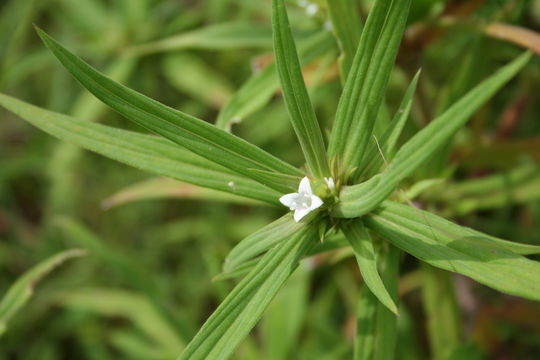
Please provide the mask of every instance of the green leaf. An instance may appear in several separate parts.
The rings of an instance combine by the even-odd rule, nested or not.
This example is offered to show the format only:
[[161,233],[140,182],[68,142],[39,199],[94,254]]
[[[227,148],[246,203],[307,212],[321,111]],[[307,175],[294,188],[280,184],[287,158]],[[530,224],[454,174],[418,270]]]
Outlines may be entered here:
[[531,53],[525,53],[499,70],[489,78],[485,80],[470,91],[462,98],[441,115],[435,119],[427,126],[419,132],[400,149],[391,163],[384,173],[384,182],[397,178],[402,179],[409,175],[435,151],[455,134],[480,107],[484,104],[525,66],[531,57]]
[[[221,110],[215,125],[230,132],[232,124],[239,123],[246,117],[252,114],[266,105],[270,100],[277,90],[279,85],[279,80],[275,63],[272,63],[263,70],[249,78],[224,106]],[[316,58],[334,48],[335,44],[328,32],[323,31],[299,42],[299,56],[302,65],[308,64]]]
[[187,49],[220,50],[225,49],[252,48],[271,48],[272,44],[271,29],[266,26],[262,26],[255,23],[237,22],[230,22],[213,25],[200,29],[189,32],[183,33],[159,40],[144,44],[139,45],[127,50],[127,53],[139,56],[162,52],[169,52]]
[[411,226],[415,226],[419,223],[421,227],[427,222],[431,227],[436,228],[440,231],[447,234],[451,238],[459,237],[464,241],[481,244],[485,242],[487,246],[498,247],[520,255],[527,255],[540,254],[540,246],[513,242],[505,240],[492,236],[488,235],[476,230],[458,225],[437,215],[427,212],[418,210],[416,215],[420,218],[407,220],[408,219],[402,219],[402,221],[408,221]]
[[354,0],[325,0],[328,8],[333,31],[335,34],[341,50],[341,55],[339,60],[340,72],[343,84],[345,82],[349,73],[361,34],[362,25],[359,13],[358,1]]
[[389,77],[399,46],[405,26],[410,5],[410,0],[399,1],[381,0],[376,2],[367,20],[349,75],[339,102],[329,146],[329,155],[331,159],[336,158],[343,174],[359,165],[373,130],[375,120],[382,102]]
[[53,270],[68,260],[73,258],[82,256],[86,254],[85,250],[77,249],[71,249],[57,254],[45,260],[24,273],[7,291],[0,302],[0,337],[7,329],[8,323],[17,312],[28,303],[34,293],[35,286],[40,280]]
[[0,105],[46,132],[52,135],[131,166],[160,175],[167,176],[181,181],[262,201],[269,203],[278,204],[279,193],[264,186],[254,181],[235,174],[229,170],[196,155],[161,138],[114,128],[92,122],[84,121],[42,109],[5,95],[0,94]]
[[230,251],[225,260],[223,267],[225,273],[233,271],[245,262],[259,255],[268,250],[306,226],[306,224],[293,221],[292,214],[289,213],[245,238],[240,242]]
[[376,297],[391,311],[397,315],[398,311],[396,306],[385,287],[379,275],[377,267],[377,256],[373,244],[373,240],[360,219],[356,219],[345,225],[342,229],[349,243],[353,249],[361,273],[365,283]]
[[188,345],[177,360],[211,360],[215,359],[223,360],[229,358],[234,349],[255,325],[266,308],[284,283],[297,267],[299,261],[314,243],[317,226],[305,228],[278,245],[265,254],[256,266],[233,290],[210,317]]
[[[77,175],[83,154],[83,149],[68,142],[61,142],[56,145],[48,161],[47,172],[50,184],[48,188],[48,195],[45,202],[46,206],[45,212],[49,214],[56,214],[60,213],[67,214],[73,213],[76,209],[77,193],[80,189]],[[70,111],[71,116],[79,119],[89,121],[97,121],[101,119],[108,109],[106,105],[101,102],[90,93],[84,90],[82,90],[78,97],[75,99]],[[116,81],[122,81],[128,78],[136,67],[136,59],[122,57],[110,63],[107,67],[106,74]]]
[[466,230],[461,233],[453,231],[449,233],[446,229],[438,227],[428,219],[428,213],[411,207],[390,202],[385,202],[375,213],[366,217],[366,225],[375,231],[398,247],[423,261],[442,269],[460,273],[502,292],[535,300],[540,300],[540,266],[538,262],[527,259],[492,241],[489,237],[469,239],[470,233]]
[[320,127],[306,89],[297,52],[285,7],[284,0],[273,0],[272,24],[276,64],[283,92],[283,96],[288,110],[293,128],[298,138],[309,168],[314,176],[320,179],[330,175],[329,167],[326,155],[326,151]]
[[44,42],[71,74],[84,86],[98,98],[128,119],[165,137],[199,155],[236,172],[252,178],[270,187],[283,192],[290,191],[287,187],[268,181],[266,177],[249,171],[249,169],[267,170],[294,176],[303,176],[299,170],[249,143],[210,124],[164,105],[111,80],[94,69],[64,48],[57,42],[42,31],[38,29],[39,34]]
[[408,87],[400,105],[396,113],[389,126],[380,139],[376,139],[368,145],[366,161],[362,163],[357,172],[368,178],[376,173],[385,162],[391,161],[394,155],[397,142],[409,117],[418,81],[420,75],[420,71],[418,71]]
[[460,100],[418,133],[401,148],[387,168],[380,174],[363,183],[343,189],[340,196],[340,201],[335,208],[335,215],[343,217],[356,217],[364,215],[375,208],[392,193],[400,182],[411,174],[435,151],[447,141],[458,129],[462,127],[474,112],[484,104],[501,88],[524,67],[530,58],[530,53],[525,53],[501,69],[478,85]]

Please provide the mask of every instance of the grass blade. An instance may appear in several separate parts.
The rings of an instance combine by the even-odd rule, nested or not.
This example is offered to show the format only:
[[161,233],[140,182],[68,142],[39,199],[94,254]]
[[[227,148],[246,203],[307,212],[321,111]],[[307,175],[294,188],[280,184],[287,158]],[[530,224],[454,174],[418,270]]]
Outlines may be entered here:
[[239,173],[252,178],[270,187],[280,191],[288,191],[287,187],[276,184],[267,180],[265,176],[249,171],[249,169],[267,170],[294,176],[302,176],[299,170],[249,143],[208,123],[166,106],[111,80],[94,69],[64,48],[57,42],[42,31],[38,29],[39,34],[46,45],[76,79],[99,99],[130,120],[144,127],[165,137],[199,155]]
[[285,7],[284,0],[273,0],[273,30],[276,64],[283,92],[283,96],[291,119],[291,123],[298,138],[309,168],[314,176],[320,179],[330,175],[329,165],[327,160],[325,147],[320,127],[306,89],[297,52]]
[[35,286],[40,280],[57,267],[66,261],[73,258],[87,254],[84,250],[78,249],[72,249],[57,254],[49,258],[35,266],[22,275],[7,291],[0,302],[0,337],[7,329],[8,321],[23,307],[27,304],[33,295]]

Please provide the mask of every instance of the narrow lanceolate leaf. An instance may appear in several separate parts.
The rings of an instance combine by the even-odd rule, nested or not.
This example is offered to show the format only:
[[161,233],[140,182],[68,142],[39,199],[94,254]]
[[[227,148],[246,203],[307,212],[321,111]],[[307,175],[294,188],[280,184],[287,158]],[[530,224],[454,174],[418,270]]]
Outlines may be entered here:
[[375,4],[367,20],[349,75],[339,102],[329,146],[329,154],[331,158],[337,158],[342,167],[341,171],[345,172],[357,166],[360,158],[364,155],[366,145],[371,136],[375,118],[383,98],[388,79],[405,25],[410,4],[410,0],[401,1],[379,0]]
[[349,243],[353,249],[356,257],[359,268],[365,283],[376,297],[391,311],[396,314],[398,313],[397,307],[388,293],[379,275],[377,265],[377,256],[373,244],[371,236],[364,226],[361,219],[356,219],[342,227],[343,231]]
[[304,223],[294,221],[291,212],[245,238],[240,242],[230,251],[225,260],[223,267],[224,273],[233,271],[245,262],[261,254],[306,226]]
[[[215,125],[230,132],[232,124],[239,123],[246,117],[252,114],[265,106],[276,92],[279,85],[279,80],[275,63],[272,63],[258,73],[249,78],[224,106],[221,110]],[[318,57],[334,49],[335,43],[330,34],[325,30],[299,42],[299,55],[301,64],[306,65]]]
[[241,176],[223,167],[201,157],[162,138],[114,128],[91,122],[83,121],[64,115],[42,109],[5,95],[0,94],[0,105],[37,127],[54,136],[105,156],[129,165],[155,174],[170,177],[188,183],[274,204],[278,204],[280,193],[267,187],[255,181]]
[[321,131],[305,85],[297,52],[285,7],[284,0],[273,0],[273,35],[277,69],[283,90],[283,94],[294,130],[298,138],[311,173],[317,178],[322,178],[330,175],[329,167],[326,155],[326,151]]
[[80,83],[102,101],[128,119],[180,145],[201,156],[241,174],[254,179],[268,186],[280,191],[288,191],[287,187],[268,181],[267,177],[248,170],[253,169],[271,171],[296,176],[303,175],[299,170],[249,143],[210,124],[164,105],[111,80],[94,69],[64,48],[57,42],[42,31],[38,30],[43,41],[66,68]]
[[460,273],[497,290],[506,293],[534,300],[540,301],[540,263],[528,259],[490,241],[489,237],[483,238],[468,239],[467,233],[463,234],[457,233],[451,234],[433,225],[426,216],[426,212],[403,205],[386,201],[376,212],[366,217],[366,225],[381,235],[396,246],[425,262],[442,269]]
[[361,216],[374,209],[393,192],[399,183],[414,172],[420,165],[428,159],[431,154],[442,146],[466,123],[469,118],[501,88],[524,67],[530,58],[530,53],[525,53],[504,67],[475,87],[456,103],[419,132],[400,149],[387,168],[380,174],[361,184],[345,188],[341,193],[340,200],[335,211],[336,216],[349,217],[356,217]]
[[224,360],[228,358],[240,342],[251,330],[255,325],[264,311],[288,277],[293,273],[297,266],[299,261],[314,243],[317,226],[305,228],[282,242],[264,255],[256,266],[233,290],[210,317],[188,345],[177,360]]
[[208,50],[227,49],[250,48],[271,48],[272,44],[271,35],[271,30],[266,26],[261,26],[256,24],[243,22],[232,22],[219,24],[188,32],[183,33],[159,40],[144,44],[139,45],[127,50],[129,54],[141,56],[155,53],[175,51],[187,49],[201,49]]
[[340,63],[340,70],[342,82],[345,83],[352,64],[361,34],[362,27],[358,5],[358,1],[354,0],[326,0],[328,8],[332,27],[338,41],[341,50]]
[[364,83],[358,100],[353,103],[354,111],[343,154],[343,162],[345,166],[358,167],[365,155],[366,147],[372,136],[376,116],[383,101],[391,71],[396,57],[406,24],[411,0],[403,0],[399,1],[393,1],[387,16],[386,22],[381,34],[365,79],[355,79]]
[[419,70],[407,89],[403,99],[396,113],[389,126],[380,139],[373,138],[368,148],[365,160],[361,165],[357,172],[367,178],[371,177],[377,172],[384,163],[392,160],[397,142],[408,119],[412,108],[413,100],[419,78],[420,72]]
[[65,251],[47,259],[29,270],[18,279],[7,291],[0,302],[0,336],[6,331],[8,322],[22,307],[26,305],[33,295],[36,284],[45,276],[57,267],[66,261],[72,258],[84,255],[86,251],[79,249],[74,249]]
[[508,241],[483,233],[473,229],[458,225],[437,215],[427,212],[408,207],[402,205],[401,208],[405,209],[411,213],[416,212],[417,219],[402,218],[402,221],[407,221],[412,226],[422,226],[427,222],[430,227],[438,229],[442,238],[444,233],[449,242],[454,238],[459,238],[463,241],[481,245],[484,244],[489,247],[497,247],[521,255],[527,255],[540,254],[540,246],[536,245],[526,244]]

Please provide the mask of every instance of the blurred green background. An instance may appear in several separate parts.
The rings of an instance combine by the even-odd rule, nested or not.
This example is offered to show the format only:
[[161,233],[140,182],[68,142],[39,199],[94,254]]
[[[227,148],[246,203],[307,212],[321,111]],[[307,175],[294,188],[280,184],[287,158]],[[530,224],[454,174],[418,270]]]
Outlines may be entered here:
[[[284,211],[228,198],[187,185],[161,179],[58,141],[0,108],[0,296],[29,268],[64,249],[85,248],[89,254],[70,261],[40,281],[30,302],[10,320],[0,340],[0,359],[49,360],[174,359],[236,281],[213,281],[226,254],[239,240],[277,218]],[[273,61],[269,0],[4,0],[0,3],[0,91],[41,107],[122,128],[143,131],[104,107],[77,84],[40,42],[31,24],[36,24],[100,70],[124,84],[166,104],[214,123],[219,118],[232,126],[232,131],[297,166],[302,158],[273,77],[263,83],[263,87],[248,94],[248,103],[243,114],[223,112],[246,81],[264,72]],[[510,240],[540,244],[540,63],[536,57],[529,66],[470,121],[444,153],[438,154],[416,180],[445,178],[445,184],[432,184],[416,198],[417,203],[463,224]],[[415,0],[387,97],[388,108],[395,111],[412,76],[422,67],[422,75],[406,134],[411,135],[474,85],[527,48],[540,53],[540,0]],[[356,303],[361,282],[352,253],[342,248],[307,260],[279,295],[257,328],[238,350],[234,359],[351,359]],[[540,352],[540,305],[498,293],[458,275],[453,280],[458,306],[452,313],[463,345],[455,359],[537,359]],[[290,18],[303,53],[305,77],[322,126],[329,129],[341,89],[337,63],[340,50],[330,34],[325,2],[291,1]],[[431,323],[445,327],[445,314],[427,299],[421,289],[427,281],[414,258],[404,258],[400,283],[404,307],[399,323],[398,359],[430,359],[433,334]],[[353,0],[363,21],[372,2]],[[490,180],[494,187],[473,181],[498,174]]]

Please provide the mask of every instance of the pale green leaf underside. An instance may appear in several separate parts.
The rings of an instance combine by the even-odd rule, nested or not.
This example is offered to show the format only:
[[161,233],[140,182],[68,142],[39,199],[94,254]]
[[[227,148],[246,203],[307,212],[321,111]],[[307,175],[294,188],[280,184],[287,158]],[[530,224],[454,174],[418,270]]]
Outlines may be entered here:
[[280,193],[257,182],[240,176],[225,168],[198,156],[162,138],[114,128],[96,123],[80,120],[61,114],[42,109],[5,95],[0,94],[0,105],[37,127],[54,136],[105,156],[143,170],[172,178],[195,185],[263,201],[269,203],[277,204]]

